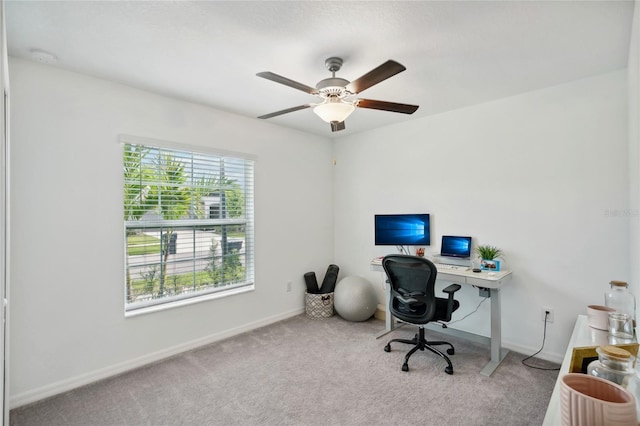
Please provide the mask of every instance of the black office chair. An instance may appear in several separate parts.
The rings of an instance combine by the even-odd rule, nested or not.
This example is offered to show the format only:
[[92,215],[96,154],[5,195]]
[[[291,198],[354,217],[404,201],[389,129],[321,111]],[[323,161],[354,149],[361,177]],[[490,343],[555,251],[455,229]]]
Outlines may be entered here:
[[411,355],[419,350],[423,351],[426,349],[442,357],[449,364],[445,369],[446,373],[453,374],[453,367],[449,358],[433,346],[448,345],[447,354],[454,355],[455,351],[452,344],[442,341],[426,341],[424,327],[428,322],[447,322],[451,320],[451,315],[459,306],[459,302],[454,299],[454,293],[462,287],[457,284],[453,284],[442,290],[448,294],[448,299],[435,297],[434,289],[437,272],[436,266],[426,258],[397,254],[399,255],[389,255],[383,258],[382,265],[387,275],[391,290],[389,306],[389,310],[392,315],[402,321],[419,327],[419,331],[412,340],[404,339],[391,339],[383,350],[390,353],[392,341],[415,345],[404,357],[403,371],[408,371],[408,361]]

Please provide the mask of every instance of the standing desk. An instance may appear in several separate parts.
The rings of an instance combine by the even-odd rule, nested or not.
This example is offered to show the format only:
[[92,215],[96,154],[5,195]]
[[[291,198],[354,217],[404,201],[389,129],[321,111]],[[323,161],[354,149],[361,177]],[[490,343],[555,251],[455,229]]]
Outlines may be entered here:
[[[436,280],[466,285],[470,285],[486,289],[491,300],[491,333],[489,338],[491,351],[491,361],[481,370],[480,374],[490,376],[500,364],[509,351],[501,347],[501,313],[500,290],[502,286],[511,281],[512,275],[511,271],[506,270],[493,273],[495,275],[489,275],[489,271],[483,271],[479,273],[475,273],[469,269],[464,271],[451,269],[439,270],[438,271]],[[385,308],[387,309],[385,317],[385,331],[382,335],[392,331],[395,327],[395,320],[388,310],[390,294],[390,289],[388,283],[385,293]],[[447,334],[451,334],[461,337],[470,337],[471,333],[449,329],[438,329],[438,331]],[[377,258],[372,260],[371,265],[372,270],[384,272],[381,263],[381,259]]]

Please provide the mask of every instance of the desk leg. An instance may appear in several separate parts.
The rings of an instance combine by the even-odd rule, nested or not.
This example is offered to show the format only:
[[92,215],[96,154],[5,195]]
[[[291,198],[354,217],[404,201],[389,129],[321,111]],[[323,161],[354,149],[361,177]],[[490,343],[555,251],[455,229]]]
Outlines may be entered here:
[[394,330],[395,326],[395,320],[389,311],[390,288],[390,284],[386,282],[385,287],[385,305],[386,309],[385,318],[385,329],[381,332],[376,335],[376,339],[381,337],[385,335]]
[[491,361],[482,369],[481,374],[489,377],[495,370],[510,351],[502,349],[501,342],[501,298],[499,289],[490,289],[491,307]]

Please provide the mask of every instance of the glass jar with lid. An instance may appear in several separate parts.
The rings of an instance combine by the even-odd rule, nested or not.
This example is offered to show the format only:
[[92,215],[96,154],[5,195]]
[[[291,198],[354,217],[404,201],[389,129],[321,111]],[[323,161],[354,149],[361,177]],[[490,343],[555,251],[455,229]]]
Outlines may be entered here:
[[636,401],[636,407],[638,422],[640,426],[640,367],[639,363],[636,363],[635,374],[630,377],[628,383],[626,387],[635,397]]
[[628,351],[620,347],[609,345],[597,347],[598,359],[591,362],[587,368],[587,374],[605,379],[618,384],[626,388],[629,381],[635,372],[634,365],[635,357]]
[[633,294],[628,291],[628,282],[614,280],[610,282],[610,289],[605,294],[605,306],[615,309],[617,312],[629,314],[633,320],[634,328],[636,324],[636,313],[635,315],[636,305],[635,298]]

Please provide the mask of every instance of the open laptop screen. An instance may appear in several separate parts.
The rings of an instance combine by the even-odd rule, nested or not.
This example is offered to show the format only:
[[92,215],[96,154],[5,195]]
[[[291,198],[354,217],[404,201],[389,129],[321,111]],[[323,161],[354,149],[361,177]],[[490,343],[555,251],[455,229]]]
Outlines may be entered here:
[[471,254],[471,237],[463,236],[442,236],[441,252],[441,256],[463,258],[469,258]]

